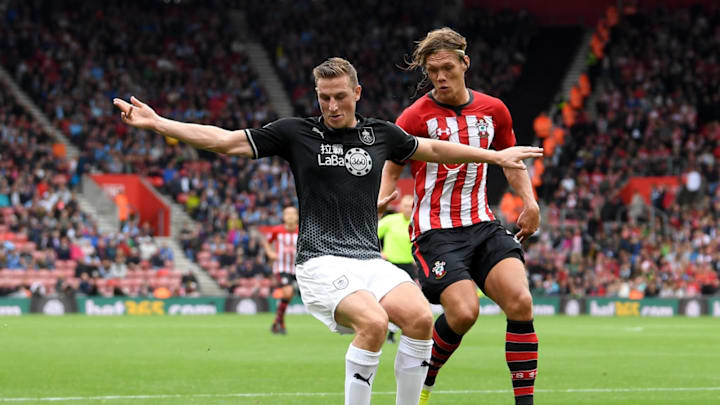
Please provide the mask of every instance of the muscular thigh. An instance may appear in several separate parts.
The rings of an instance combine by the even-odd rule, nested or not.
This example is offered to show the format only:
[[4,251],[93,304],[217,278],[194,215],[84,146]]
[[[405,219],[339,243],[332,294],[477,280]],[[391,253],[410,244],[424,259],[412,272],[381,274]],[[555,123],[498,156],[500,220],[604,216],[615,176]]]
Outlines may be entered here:
[[371,320],[378,318],[382,318],[386,316],[385,312],[383,308],[372,293],[366,290],[358,290],[342,299],[335,310],[335,319],[338,324],[347,328],[357,331],[359,325],[367,323]]
[[389,320],[402,328],[406,325],[412,322],[419,316],[430,312],[430,308],[429,304],[418,287],[413,283],[403,283],[392,290],[384,296],[380,303],[389,316]]
[[521,265],[524,263],[524,258],[521,245],[513,235],[496,221],[485,223],[484,227],[476,229],[476,233],[472,238],[477,242],[475,246],[471,267],[471,274],[473,279],[480,288],[488,295],[488,279],[494,273],[501,271],[505,271],[506,266],[497,266],[497,264],[506,259],[511,258],[517,259]]

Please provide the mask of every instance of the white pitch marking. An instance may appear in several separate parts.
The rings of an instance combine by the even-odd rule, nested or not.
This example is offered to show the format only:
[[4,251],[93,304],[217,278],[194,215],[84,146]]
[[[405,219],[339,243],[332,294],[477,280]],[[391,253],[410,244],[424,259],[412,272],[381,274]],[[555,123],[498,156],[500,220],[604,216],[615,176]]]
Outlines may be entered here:
[[[18,402],[41,401],[49,402],[66,401],[94,401],[138,399],[138,400],[149,399],[203,398],[253,397],[310,397],[343,396],[343,392],[288,392],[284,393],[239,393],[217,394],[168,394],[146,395],[118,395],[96,396],[52,397],[30,397],[0,398],[0,402]],[[605,388],[551,389],[536,389],[535,393],[603,393],[626,392],[677,392],[700,391],[720,391],[720,387],[649,387],[647,388]],[[500,390],[437,390],[432,392],[436,394],[451,395],[468,394],[500,394],[511,393],[510,389]],[[392,392],[374,392],[373,395],[383,396],[388,395],[396,395]]]

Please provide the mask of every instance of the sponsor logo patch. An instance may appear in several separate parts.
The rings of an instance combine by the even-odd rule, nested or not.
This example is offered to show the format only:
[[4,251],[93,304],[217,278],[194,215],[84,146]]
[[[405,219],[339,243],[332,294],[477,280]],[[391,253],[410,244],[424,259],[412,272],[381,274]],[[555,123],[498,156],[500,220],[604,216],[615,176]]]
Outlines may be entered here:
[[368,152],[360,148],[351,148],[345,155],[345,167],[350,173],[356,176],[363,176],[368,174],[372,168],[372,159]]

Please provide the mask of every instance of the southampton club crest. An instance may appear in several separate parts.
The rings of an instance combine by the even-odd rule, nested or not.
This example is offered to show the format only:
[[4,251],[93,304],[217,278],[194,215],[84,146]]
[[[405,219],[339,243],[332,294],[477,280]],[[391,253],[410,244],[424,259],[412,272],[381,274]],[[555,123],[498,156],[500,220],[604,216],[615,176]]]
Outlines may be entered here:
[[443,278],[446,274],[445,266],[446,262],[444,261],[435,261],[434,265],[432,269],[432,273],[435,274],[435,279],[439,279]]
[[486,119],[491,117],[485,117],[476,121],[476,127],[478,131],[478,136],[481,138],[488,138],[489,136],[490,124]]
[[374,144],[375,140],[375,137],[374,132],[372,127],[364,127],[360,129],[359,130],[359,138],[362,143],[366,145],[370,145]]

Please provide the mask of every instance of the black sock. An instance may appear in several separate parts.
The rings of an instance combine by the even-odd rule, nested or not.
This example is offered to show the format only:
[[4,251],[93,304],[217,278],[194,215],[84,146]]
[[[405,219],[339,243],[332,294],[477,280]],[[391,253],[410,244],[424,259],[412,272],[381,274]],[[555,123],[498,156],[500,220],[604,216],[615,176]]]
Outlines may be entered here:
[[534,389],[534,384],[537,373],[538,345],[538,340],[534,330],[533,321],[515,321],[508,319],[507,321],[506,344],[505,348],[506,354],[506,360],[510,370],[516,405],[533,405]]
[[438,372],[452,354],[457,348],[462,340],[462,336],[453,331],[448,324],[444,313],[437,318],[434,325],[433,332],[433,344],[430,364],[425,381],[425,386],[433,386]]

